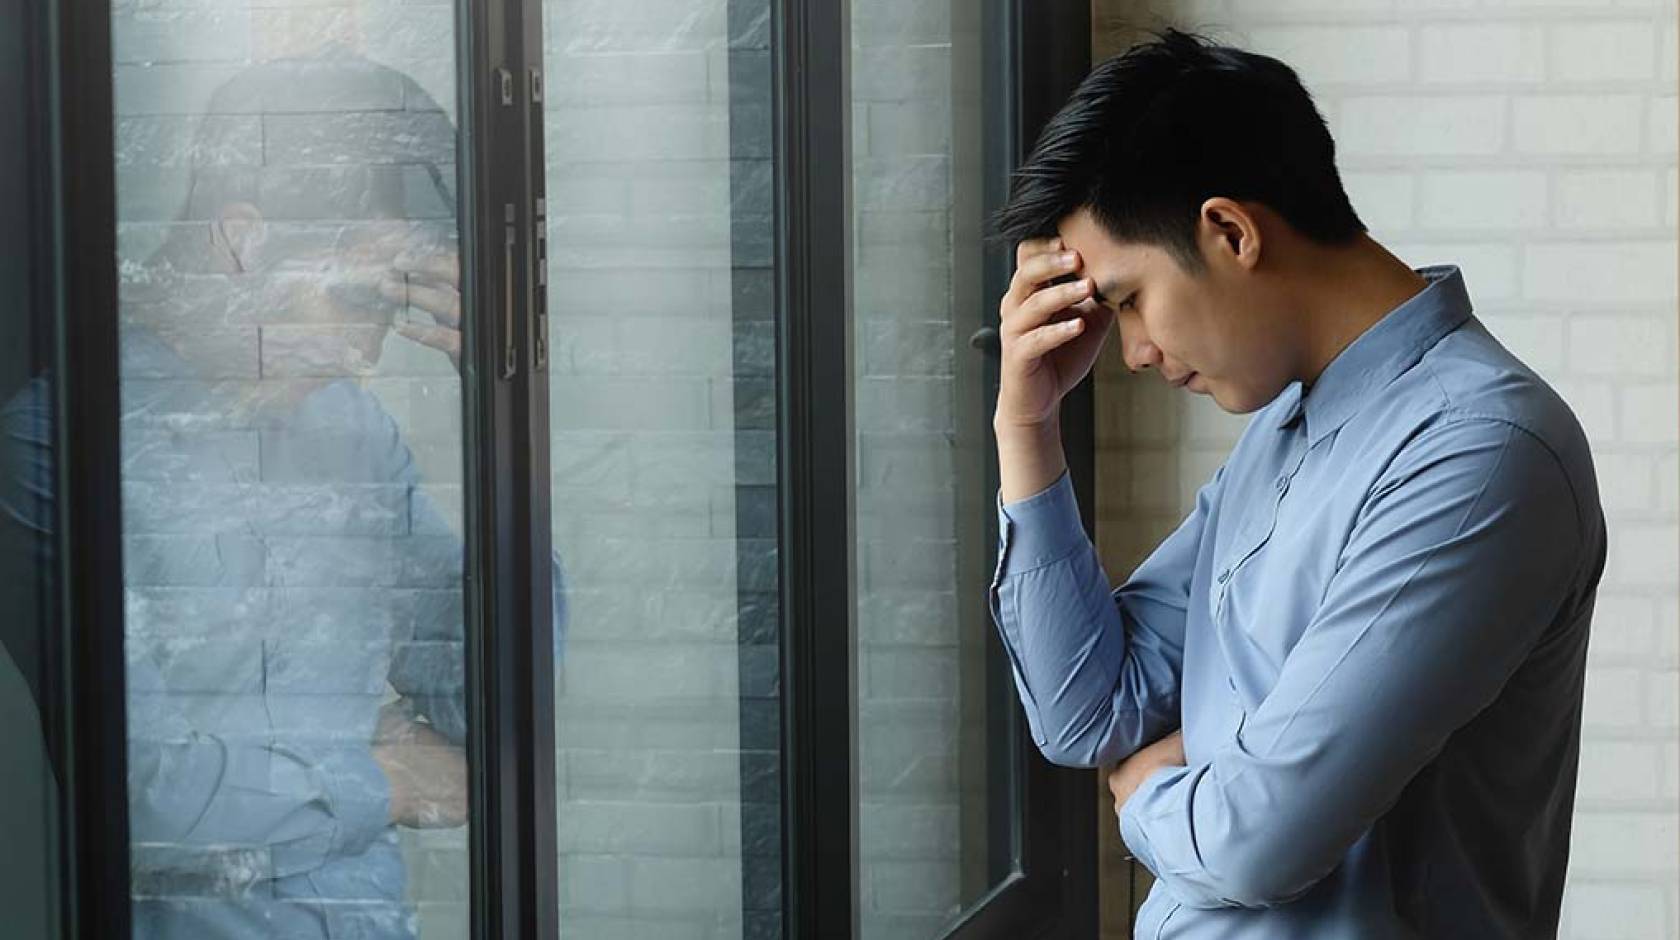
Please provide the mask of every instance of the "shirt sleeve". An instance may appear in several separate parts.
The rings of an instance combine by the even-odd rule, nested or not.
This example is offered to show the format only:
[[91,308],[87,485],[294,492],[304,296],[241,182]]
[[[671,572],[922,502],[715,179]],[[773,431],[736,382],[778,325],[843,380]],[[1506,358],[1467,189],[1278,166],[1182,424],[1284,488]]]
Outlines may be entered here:
[[1493,419],[1464,419],[1432,427],[1407,444],[1366,498],[1321,604],[1285,661],[1272,691],[1203,762],[1153,771],[1119,810],[1120,831],[1127,845],[1177,899],[1192,907],[1267,907],[1296,899],[1333,870],[1348,850],[1397,800],[1406,785],[1442,748],[1451,734],[1487,707],[1572,596],[1589,538],[1568,479],[1555,455],[1526,431]]
[[[460,574],[465,562],[464,547],[451,524],[424,487],[412,454],[392,416],[369,398],[356,419],[369,440],[367,451],[377,455],[379,479],[408,486],[412,532],[423,539],[448,541],[447,555],[454,560],[456,576],[427,590],[428,597],[416,605],[409,631],[396,640],[387,679],[402,698],[410,715],[423,717],[452,743],[464,745],[469,727],[465,690],[465,608]],[[551,553],[552,651],[557,672],[564,652],[569,612],[559,553]],[[431,542],[414,541],[416,553],[440,550]],[[417,561],[416,570],[436,570],[422,559]]]
[[131,839],[135,844],[135,869],[153,878],[163,871],[173,878],[200,876],[236,879],[282,877],[312,870],[334,857],[359,855],[389,824],[389,786],[365,743],[304,742],[207,734],[192,729],[171,705],[164,680],[144,655],[128,659],[130,737],[128,747]]
[[1199,490],[1191,513],[1118,588],[1112,587],[1080,519],[1067,470],[1043,492],[1006,504],[998,490],[999,558],[988,596],[991,613],[1012,664],[1013,677],[1036,745],[1050,762],[1071,767],[1092,767],[1113,762],[1179,727],[1185,625],[1192,574],[1207,520],[1220,497],[1223,467]]
[[[411,631],[396,643],[388,676],[393,689],[404,698],[411,714],[426,718],[443,735],[455,744],[465,744],[469,726],[465,693],[464,627],[465,610],[459,603],[420,604]],[[565,649],[569,612],[559,553],[551,554],[552,646],[556,673],[561,666]],[[437,507],[421,488],[411,491],[411,508],[417,529],[441,532],[450,531]],[[459,584],[452,591],[460,598]],[[461,558],[459,542],[454,553]]]

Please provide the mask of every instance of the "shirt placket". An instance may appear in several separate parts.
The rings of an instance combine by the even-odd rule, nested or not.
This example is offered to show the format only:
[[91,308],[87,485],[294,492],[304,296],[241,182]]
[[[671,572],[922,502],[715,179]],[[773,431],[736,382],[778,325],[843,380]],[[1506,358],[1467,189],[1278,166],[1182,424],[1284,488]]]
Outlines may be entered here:
[[1261,537],[1238,558],[1224,567],[1216,577],[1218,587],[1215,614],[1222,617],[1230,578],[1237,569],[1263,546],[1270,537],[1282,499],[1287,490],[1290,480],[1289,473],[1283,473],[1275,478],[1273,486],[1274,494],[1270,508],[1271,519]]
[[1230,580],[1239,568],[1264,547],[1270,539],[1277,523],[1282,501],[1286,495],[1294,476],[1298,473],[1306,455],[1306,449],[1299,440],[1292,445],[1293,454],[1290,459],[1285,461],[1285,468],[1273,478],[1268,518],[1260,534],[1241,550],[1241,554],[1224,564],[1215,576],[1217,589],[1213,606],[1213,617],[1217,622],[1224,623],[1226,618],[1226,601]]

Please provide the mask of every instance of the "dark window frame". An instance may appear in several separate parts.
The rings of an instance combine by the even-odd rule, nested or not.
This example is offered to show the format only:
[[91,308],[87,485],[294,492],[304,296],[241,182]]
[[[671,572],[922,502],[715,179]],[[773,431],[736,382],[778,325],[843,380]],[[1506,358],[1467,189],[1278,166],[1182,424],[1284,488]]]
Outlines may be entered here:
[[109,4],[43,0],[24,18],[33,28],[39,85],[34,90],[46,133],[30,142],[43,155],[45,192],[40,194],[42,254],[57,261],[57,269],[44,273],[42,299],[56,299],[52,361],[57,477],[57,623],[64,632],[43,645],[48,668],[41,705],[50,747],[59,757],[60,893],[65,937],[127,937],[130,931],[126,721],[120,481],[111,468],[120,466],[118,348],[113,101]]
[[549,396],[546,342],[546,213],[543,144],[542,10],[540,0],[487,0],[456,5],[460,160],[457,168],[463,293],[473,314],[463,339],[463,419],[467,555],[464,581],[466,690],[472,731],[468,741],[471,935],[477,940],[519,940],[557,936],[559,887],[555,740]]
[[782,812],[783,938],[852,938],[858,930],[856,621],[852,372],[850,3],[845,0],[775,0],[772,5],[773,122],[775,142],[775,308],[777,312],[777,427],[782,651]]

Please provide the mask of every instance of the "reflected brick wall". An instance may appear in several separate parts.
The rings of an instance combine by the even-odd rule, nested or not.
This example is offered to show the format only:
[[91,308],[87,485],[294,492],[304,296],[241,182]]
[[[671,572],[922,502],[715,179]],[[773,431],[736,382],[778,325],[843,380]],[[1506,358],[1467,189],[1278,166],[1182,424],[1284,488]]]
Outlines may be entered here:
[[[449,250],[453,239],[453,8],[450,3],[271,3],[236,0],[116,0],[112,5],[120,306],[125,330],[123,372],[126,601],[130,659],[157,665],[161,684],[131,681],[133,715],[156,705],[186,718],[195,730],[240,737],[264,723],[293,740],[365,742],[397,641],[423,625],[445,630],[461,621],[459,530],[461,461],[459,380],[446,357],[388,334],[386,323],[400,310],[370,302],[379,273],[404,246]],[[441,830],[395,835],[427,936],[457,935],[466,925],[465,832]],[[364,440],[342,434],[354,416],[392,421],[412,455],[419,486],[383,478]],[[233,201],[261,207],[261,234],[241,248],[248,271],[223,271],[209,225]],[[338,378],[367,394],[319,398],[302,423],[284,417],[286,401]],[[192,362],[189,368],[150,356],[131,338],[137,325],[162,336]],[[136,874],[136,892],[164,896],[199,893],[185,880]],[[136,850],[141,866],[166,845]]]

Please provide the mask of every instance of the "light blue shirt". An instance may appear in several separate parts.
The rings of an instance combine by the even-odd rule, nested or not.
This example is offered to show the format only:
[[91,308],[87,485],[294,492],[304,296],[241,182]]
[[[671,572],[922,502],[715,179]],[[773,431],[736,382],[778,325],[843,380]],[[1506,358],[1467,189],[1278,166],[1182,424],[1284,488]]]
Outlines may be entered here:
[[1369,328],[1332,361],[1308,390],[1296,381],[1252,417],[1226,461],[1199,490],[1191,513],[1120,586],[1113,588],[1082,525],[1066,473],[1042,492],[1006,505],[999,491],[999,560],[988,594],[1035,744],[1051,762],[1077,768],[1111,764],[1182,726],[1186,766],[1156,769],[1118,811],[1122,839],[1157,879],[1138,915],[1137,938],[1308,940],[1312,938],[1537,938],[1555,936],[1569,847],[1589,621],[1606,556],[1606,532],[1587,440],[1568,405],[1475,319],[1460,270],[1449,265],[1418,269],[1430,284]]

